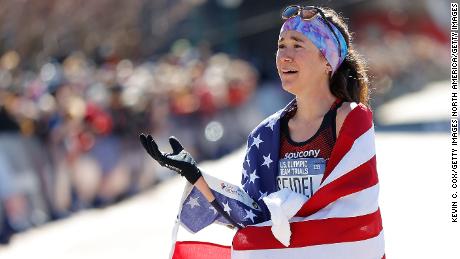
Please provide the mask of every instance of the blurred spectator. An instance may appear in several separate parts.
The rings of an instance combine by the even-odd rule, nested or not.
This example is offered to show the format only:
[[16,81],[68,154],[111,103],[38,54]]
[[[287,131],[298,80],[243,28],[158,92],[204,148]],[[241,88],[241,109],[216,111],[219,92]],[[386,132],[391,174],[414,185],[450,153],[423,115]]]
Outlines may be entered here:
[[[0,231],[18,232],[52,219],[57,219],[84,208],[105,206],[150,187],[159,180],[172,176],[168,172],[162,171],[146,157],[138,142],[139,132],[153,133],[163,145],[169,135],[177,135],[199,160],[216,158],[225,154],[244,143],[247,133],[247,121],[235,119],[244,115],[241,109],[246,109],[257,83],[257,74],[255,69],[245,61],[232,58],[224,54],[215,54],[206,59],[185,41],[181,40],[172,52],[154,62],[134,64],[129,60],[108,60],[97,66],[82,53],[78,52],[59,60],[47,62],[36,72],[32,70],[22,71],[17,65],[0,68],[0,76],[6,77],[0,88],[0,220],[4,220]],[[12,57],[0,57],[3,61]],[[252,124],[258,123],[257,118]]]

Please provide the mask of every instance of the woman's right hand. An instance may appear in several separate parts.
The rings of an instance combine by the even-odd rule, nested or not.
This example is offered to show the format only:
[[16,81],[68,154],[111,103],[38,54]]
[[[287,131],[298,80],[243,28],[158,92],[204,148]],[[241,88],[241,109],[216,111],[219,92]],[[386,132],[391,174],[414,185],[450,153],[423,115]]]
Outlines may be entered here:
[[186,178],[191,184],[195,184],[198,179],[202,176],[201,172],[197,166],[195,161],[191,155],[185,150],[180,143],[176,138],[172,136],[169,138],[169,142],[172,148],[173,152],[171,153],[164,153],[159,150],[158,146],[151,135],[139,134],[140,141],[147,153],[161,165],[175,171]]

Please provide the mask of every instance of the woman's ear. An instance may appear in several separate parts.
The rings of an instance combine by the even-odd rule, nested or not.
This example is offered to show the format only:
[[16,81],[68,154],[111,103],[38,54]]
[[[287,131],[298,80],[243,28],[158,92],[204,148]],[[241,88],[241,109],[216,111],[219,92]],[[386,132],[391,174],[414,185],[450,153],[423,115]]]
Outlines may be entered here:
[[332,68],[330,64],[328,63],[326,63],[326,67],[325,72],[327,75],[330,80],[332,76]]
[[328,64],[330,63],[326,63],[325,73],[327,74],[329,78],[331,77],[332,73],[332,67]]

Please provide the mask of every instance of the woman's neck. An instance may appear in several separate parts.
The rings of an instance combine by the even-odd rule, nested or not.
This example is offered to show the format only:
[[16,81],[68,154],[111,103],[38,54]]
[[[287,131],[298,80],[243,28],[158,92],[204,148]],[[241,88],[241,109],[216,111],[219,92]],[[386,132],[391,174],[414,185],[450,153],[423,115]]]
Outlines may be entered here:
[[310,122],[322,118],[329,110],[332,105],[336,99],[336,97],[330,93],[329,89],[326,91],[322,91],[318,89],[313,93],[308,94],[304,94],[301,96],[296,96],[297,108],[296,114],[294,115],[293,119],[302,122]]

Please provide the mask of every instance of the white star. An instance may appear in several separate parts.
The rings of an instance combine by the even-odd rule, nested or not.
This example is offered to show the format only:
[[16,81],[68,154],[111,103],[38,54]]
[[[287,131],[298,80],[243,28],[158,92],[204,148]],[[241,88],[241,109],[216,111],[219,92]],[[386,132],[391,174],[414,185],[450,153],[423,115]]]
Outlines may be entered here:
[[231,208],[230,207],[228,204],[228,202],[224,203],[223,202],[224,210],[224,211],[228,213],[230,215]]
[[247,162],[249,167],[250,167],[250,162],[249,157],[247,157],[246,162]]
[[250,174],[250,182],[254,183],[257,178],[261,178],[260,177],[256,175],[256,170],[254,170],[253,173]]
[[212,206],[209,206],[209,209],[213,211],[214,214],[217,214],[217,210]]
[[242,173],[243,175],[243,179],[247,178],[248,176],[247,172],[244,168]]
[[199,208],[200,204],[198,202],[199,197],[194,197],[196,198],[190,197],[189,201],[186,204],[190,205],[192,209],[196,206],[198,206]]
[[243,218],[246,219],[251,219],[251,220],[254,224],[254,217],[256,217],[256,215],[251,211],[253,210],[249,210],[249,211],[245,209],[247,215]]
[[270,163],[271,163],[273,162],[270,157],[271,155],[272,154],[268,154],[268,156],[263,156],[264,162],[262,165],[262,166],[265,165],[269,168],[270,167]]
[[253,138],[253,141],[252,146],[255,145],[256,145],[256,146],[259,150],[259,147],[260,143],[264,142],[264,141],[260,139],[260,133],[257,137]]
[[260,201],[261,200],[265,197],[267,196],[267,192],[263,193],[259,190],[260,196],[258,200]]
[[264,127],[269,127],[273,132],[273,127],[276,122],[276,120],[272,119],[274,120],[270,120],[269,123]]

